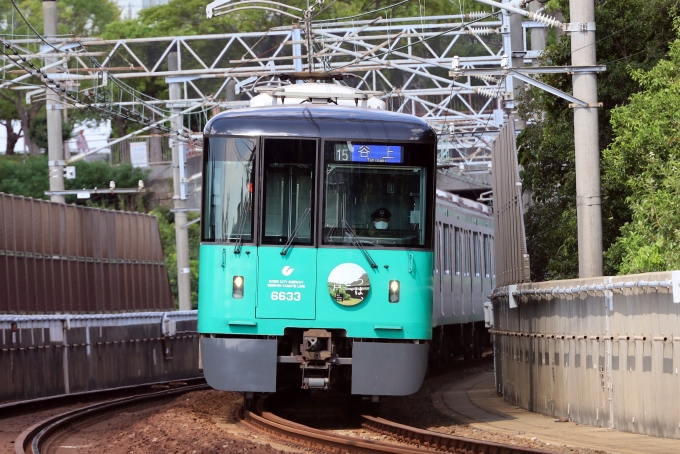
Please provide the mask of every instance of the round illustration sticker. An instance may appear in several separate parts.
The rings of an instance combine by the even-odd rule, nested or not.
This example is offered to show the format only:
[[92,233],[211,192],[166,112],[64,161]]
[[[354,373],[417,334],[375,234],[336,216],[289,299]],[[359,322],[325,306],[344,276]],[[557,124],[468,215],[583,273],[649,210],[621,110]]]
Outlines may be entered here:
[[345,263],[339,265],[332,270],[328,278],[328,290],[331,297],[336,303],[346,306],[353,306],[362,302],[368,295],[370,288],[370,283],[369,278],[365,270],[359,265],[352,263]]

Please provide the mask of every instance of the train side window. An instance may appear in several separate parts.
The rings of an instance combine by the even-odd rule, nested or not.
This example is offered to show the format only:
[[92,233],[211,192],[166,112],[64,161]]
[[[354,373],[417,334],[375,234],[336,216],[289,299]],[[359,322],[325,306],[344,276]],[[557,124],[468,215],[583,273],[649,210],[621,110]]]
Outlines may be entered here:
[[455,260],[455,274],[459,277],[461,274],[461,257],[462,253],[461,248],[461,232],[459,228],[455,228],[455,256],[454,254]]
[[491,259],[490,238],[488,235],[484,235],[483,239],[484,241],[484,268],[485,278],[489,278],[491,274]]
[[464,234],[465,254],[465,259],[464,263],[465,267],[465,276],[471,276],[471,262],[472,260],[470,231],[466,230]]
[[479,235],[476,231],[473,234],[473,239],[474,261],[474,268],[475,276],[480,278],[481,274],[481,265],[480,246]]
[[314,221],[313,194],[316,152],[316,140],[265,139],[264,146],[262,175],[264,182],[263,209],[263,244],[281,245],[287,242],[294,231],[298,230],[292,244],[307,245],[312,244]]
[[253,241],[253,200],[255,157],[255,141],[247,138],[229,138],[207,137],[203,173],[204,181],[202,215],[202,240],[208,242],[232,242],[240,240],[247,243]]
[[451,253],[450,230],[449,225],[444,225],[443,232],[443,247],[442,249],[444,257],[444,274],[451,275]]
[[[490,257],[491,268],[490,271],[491,276],[494,278],[496,277],[495,270],[495,253],[491,252]],[[495,240],[492,236],[492,238],[490,238],[490,251],[496,251],[495,250]]]
[[435,250],[434,273],[439,274],[440,263],[441,257],[441,243],[442,245],[441,236],[441,224],[437,223],[436,227],[435,238]]

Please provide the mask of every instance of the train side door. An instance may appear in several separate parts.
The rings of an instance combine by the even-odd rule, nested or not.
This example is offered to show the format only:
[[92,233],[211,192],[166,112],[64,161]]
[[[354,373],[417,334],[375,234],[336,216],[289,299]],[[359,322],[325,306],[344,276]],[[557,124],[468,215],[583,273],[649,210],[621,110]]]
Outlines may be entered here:
[[316,315],[315,299],[317,250],[314,246],[314,211],[316,171],[317,141],[312,139],[290,139],[264,138],[261,177],[262,199],[261,245],[258,251],[258,302],[256,310],[256,318],[314,319]]

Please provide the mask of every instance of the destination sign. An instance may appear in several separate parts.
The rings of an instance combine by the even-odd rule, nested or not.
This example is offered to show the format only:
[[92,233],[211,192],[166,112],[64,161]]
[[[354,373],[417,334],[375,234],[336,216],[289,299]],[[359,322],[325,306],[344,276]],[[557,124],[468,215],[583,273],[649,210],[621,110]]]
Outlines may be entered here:
[[403,162],[402,146],[392,145],[376,145],[343,143],[335,145],[335,162],[355,162],[376,163],[399,164]]

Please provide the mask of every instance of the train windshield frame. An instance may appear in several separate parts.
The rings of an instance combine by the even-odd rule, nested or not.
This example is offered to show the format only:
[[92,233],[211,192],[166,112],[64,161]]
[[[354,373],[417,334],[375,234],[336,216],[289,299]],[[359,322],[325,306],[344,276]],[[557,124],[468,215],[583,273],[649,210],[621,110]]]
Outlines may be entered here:
[[[396,143],[369,141],[325,140],[324,145],[324,167],[321,246],[352,246],[358,241],[362,246],[373,247],[431,249],[431,220],[429,213],[432,209],[428,202],[431,198],[436,157],[430,144]],[[375,222],[380,211],[389,218]]]
[[255,237],[254,226],[254,205],[255,166],[257,151],[257,139],[246,137],[213,137],[206,138],[204,150],[205,155],[203,173],[203,198],[201,236],[203,242],[237,242],[252,243]]
[[261,236],[260,245],[283,245],[287,243],[302,246],[312,246],[314,238],[316,168],[318,139],[302,137],[292,138],[269,137],[262,136],[263,146],[261,152],[261,174],[260,178],[262,191],[261,200],[262,209],[260,222]]

